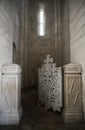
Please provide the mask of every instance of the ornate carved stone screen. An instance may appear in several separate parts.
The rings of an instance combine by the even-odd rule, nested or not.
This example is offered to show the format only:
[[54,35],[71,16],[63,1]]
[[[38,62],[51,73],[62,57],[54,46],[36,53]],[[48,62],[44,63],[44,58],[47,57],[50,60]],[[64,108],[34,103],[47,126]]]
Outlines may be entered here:
[[55,111],[61,111],[62,103],[62,72],[61,67],[56,67],[56,65],[57,64],[53,63],[53,58],[50,57],[50,55],[47,55],[45,61],[44,59],[44,63],[41,68],[38,69],[38,88],[39,102],[40,100],[41,104],[45,104],[46,109],[52,108],[54,112]]
[[82,122],[83,120],[82,104],[82,93],[81,78],[81,69],[80,65],[74,64],[67,64],[69,65],[65,65],[64,68],[64,110],[63,115],[64,113],[64,118],[65,122]]
[[14,64],[10,64],[8,65],[4,65],[2,68],[2,81],[1,96],[1,107],[0,120],[0,124],[18,124],[20,120],[22,114],[21,101],[20,103],[21,97],[20,99],[21,95],[20,97],[21,93],[21,67],[18,65]]

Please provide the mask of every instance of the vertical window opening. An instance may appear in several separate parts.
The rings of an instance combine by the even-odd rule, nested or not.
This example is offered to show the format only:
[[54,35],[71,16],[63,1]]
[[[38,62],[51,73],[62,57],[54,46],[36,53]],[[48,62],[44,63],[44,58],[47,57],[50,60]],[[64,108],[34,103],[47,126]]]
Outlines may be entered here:
[[40,36],[44,36],[46,32],[45,30],[46,26],[46,22],[45,13],[45,8],[43,4],[40,4],[39,6],[38,19],[38,25],[37,30],[38,28],[37,32],[38,30],[38,35]]

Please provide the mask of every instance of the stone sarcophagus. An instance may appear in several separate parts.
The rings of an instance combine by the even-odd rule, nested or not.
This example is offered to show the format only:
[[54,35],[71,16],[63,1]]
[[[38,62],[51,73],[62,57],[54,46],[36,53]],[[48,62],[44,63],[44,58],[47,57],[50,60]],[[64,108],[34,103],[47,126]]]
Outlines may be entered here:
[[65,123],[66,122],[73,123],[77,122],[81,122],[83,121],[82,100],[82,92],[81,77],[81,66],[76,64],[68,64],[64,66],[64,109],[63,114]]
[[2,70],[2,79],[1,94],[1,107],[0,120],[0,124],[18,124],[20,120],[22,114],[21,101],[20,103],[21,97],[21,67],[18,65],[14,64],[10,64],[8,65],[3,65]]

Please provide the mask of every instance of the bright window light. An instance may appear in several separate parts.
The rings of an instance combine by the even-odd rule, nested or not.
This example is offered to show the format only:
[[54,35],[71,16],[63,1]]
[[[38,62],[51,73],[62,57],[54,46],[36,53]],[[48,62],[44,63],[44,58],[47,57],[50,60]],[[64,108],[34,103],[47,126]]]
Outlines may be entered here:
[[44,36],[45,34],[46,21],[44,20],[46,20],[45,15],[45,10],[44,5],[40,5],[39,7],[38,18],[38,29],[37,27],[38,31],[38,35],[40,36]]

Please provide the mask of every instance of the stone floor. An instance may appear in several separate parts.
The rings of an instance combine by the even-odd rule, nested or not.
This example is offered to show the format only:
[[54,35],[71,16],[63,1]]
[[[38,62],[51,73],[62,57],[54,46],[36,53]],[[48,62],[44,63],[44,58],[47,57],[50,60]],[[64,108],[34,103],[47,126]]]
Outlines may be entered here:
[[37,92],[37,90],[35,89],[26,90],[28,89],[24,90],[23,89],[22,100],[23,112],[23,116],[19,125],[2,126],[0,126],[0,130],[85,130],[85,125],[84,123],[80,124],[65,124],[63,121],[63,119],[60,113],[56,112],[55,113],[50,110],[46,111],[43,106],[42,108],[38,103]]

